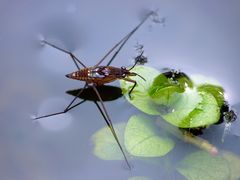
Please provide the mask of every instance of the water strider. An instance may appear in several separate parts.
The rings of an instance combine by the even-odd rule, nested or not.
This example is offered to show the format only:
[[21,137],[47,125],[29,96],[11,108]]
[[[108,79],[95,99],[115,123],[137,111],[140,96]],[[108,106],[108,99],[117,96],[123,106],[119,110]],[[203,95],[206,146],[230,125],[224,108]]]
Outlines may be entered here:
[[[114,137],[122,153],[127,165],[130,170],[131,168],[129,162],[125,153],[120,143],[116,134],[111,120],[106,109],[101,96],[96,87],[120,79],[133,83],[132,87],[128,94],[131,99],[131,93],[136,86],[137,82],[129,78],[131,76],[138,76],[144,79],[144,78],[136,73],[129,71],[134,68],[138,61],[135,62],[133,66],[129,69],[122,67],[121,68],[110,66],[110,65],[114,59],[128,40],[142,25],[149,17],[156,17],[156,12],[150,11],[145,17],[136,27],[125,36],[106,53],[102,59],[95,65],[91,67],[86,67],[74,54],[69,51],[63,49],[52,44],[45,40],[42,41],[43,43],[70,55],[70,56],[78,70],[66,75],[68,78],[86,82],[81,91],[80,90],[74,98],[63,111],[41,116],[34,118],[34,120],[40,119],[65,113],[81,104],[87,100],[83,100],[79,103],[73,104],[81,93],[82,93],[85,88],[92,88],[96,94],[100,102],[100,106],[97,102],[95,102],[105,121],[110,130]],[[116,51],[105,66],[100,65],[116,48]],[[84,68],[80,69],[79,64]]]

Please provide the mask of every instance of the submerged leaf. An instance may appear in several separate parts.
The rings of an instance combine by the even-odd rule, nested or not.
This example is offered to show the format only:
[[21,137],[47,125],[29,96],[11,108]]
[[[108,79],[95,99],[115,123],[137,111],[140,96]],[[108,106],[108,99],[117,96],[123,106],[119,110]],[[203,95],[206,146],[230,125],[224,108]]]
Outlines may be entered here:
[[125,132],[125,146],[129,153],[135,156],[148,157],[159,157],[163,156],[173,149],[174,145],[174,142],[170,139],[166,137],[160,137],[157,132],[155,124],[153,124],[153,121],[149,119],[144,116],[138,115],[140,116],[132,116],[128,122]]
[[[94,148],[93,153],[98,157],[105,160],[122,160],[123,158],[123,156],[116,141],[113,136],[109,128],[106,126],[95,133],[93,134],[92,139],[92,140],[94,144]],[[126,125],[125,123],[121,123],[114,125],[114,127],[115,130],[121,145],[122,145],[123,149],[124,149],[123,136]]]
[[142,111],[148,114],[153,115],[159,115],[158,107],[151,99],[148,94],[148,90],[156,76],[159,75],[159,71],[150,67],[144,66],[137,66],[130,71],[134,72],[144,77],[145,81],[143,79],[138,76],[132,76],[131,79],[136,81],[137,83],[136,87],[134,89],[131,94],[132,99],[130,99],[128,94],[134,84],[130,82],[128,82],[124,80],[120,80],[120,84],[122,89],[122,91],[128,101],[137,108]]
[[223,158],[226,160],[227,160],[230,171],[230,175],[229,180],[236,180],[240,178],[240,157],[235,154],[226,151],[222,153]]
[[227,161],[222,157],[220,156],[213,156],[208,153],[204,151],[199,151],[194,153],[193,153],[184,158],[178,165],[177,167],[177,171],[187,178],[189,180],[211,180],[215,179],[220,180],[225,180],[229,179],[230,175],[230,172]]
[[128,180],[150,180],[150,178],[142,176],[135,176],[128,178]]

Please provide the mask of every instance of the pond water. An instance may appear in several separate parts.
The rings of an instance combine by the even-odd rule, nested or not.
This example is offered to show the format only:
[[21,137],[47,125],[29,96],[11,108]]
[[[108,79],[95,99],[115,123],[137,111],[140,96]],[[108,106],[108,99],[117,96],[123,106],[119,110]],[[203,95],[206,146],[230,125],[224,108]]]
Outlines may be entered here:
[[[127,170],[125,162],[101,160],[92,153],[94,145],[91,139],[92,135],[106,125],[95,104],[88,101],[66,114],[53,117],[36,122],[32,122],[31,117],[63,110],[73,97],[65,93],[66,91],[83,87],[84,83],[67,79],[65,75],[76,70],[69,56],[48,46],[43,46],[40,42],[43,38],[55,44],[71,51],[88,66],[95,65],[114,44],[139,23],[145,11],[158,9],[159,16],[166,19],[165,25],[155,24],[150,21],[146,22],[127,43],[113,62],[114,67],[131,66],[137,53],[134,47],[137,43],[143,44],[145,54],[148,58],[148,65],[156,69],[169,68],[178,69],[188,74],[200,74],[216,80],[225,88],[226,98],[236,111],[240,113],[240,85],[238,84],[240,75],[239,67],[240,27],[240,13],[239,8],[240,2],[236,0],[228,1],[176,1],[153,0],[113,1],[109,0],[97,1],[70,0],[56,1],[38,1],[24,0],[20,2],[1,0],[0,5],[0,56],[1,60],[0,73],[0,111],[1,115],[0,126],[0,178],[5,180],[12,179],[24,180],[41,179],[47,180],[104,179],[133,179],[139,177],[147,179],[186,179],[174,169],[176,164],[189,153],[199,150],[192,145],[175,138],[175,149],[165,157],[160,158],[134,159],[128,158],[133,167],[131,171]],[[203,137],[213,144],[220,150],[227,150],[240,157],[240,123],[238,119],[232,124],[230,132],[226,135],[223,143],[221,140],[225,124],[214,126],[204,131]],[[141,113],[122,96],[118,99],[104,103],[114,124],[120,122],[127,123],[130,117]],[[110,85],[119,86],[119,82],[115,82]]]

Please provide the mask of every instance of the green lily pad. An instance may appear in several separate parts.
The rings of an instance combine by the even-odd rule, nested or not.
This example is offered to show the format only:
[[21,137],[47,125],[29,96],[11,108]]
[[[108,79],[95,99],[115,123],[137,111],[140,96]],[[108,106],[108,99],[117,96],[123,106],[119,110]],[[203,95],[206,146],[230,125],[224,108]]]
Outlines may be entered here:
[[[171,106],[171,103],[175,102],[177,97],[179,96],[179,93],[183,93],[186,89],[191,88],[193,88],[193,84],[192,82],[186,74],[184,73],[179,72],[174,74],[174,78],[171,78],[171,77],[173,74],[173,72],[171,72],[170,71],[168,72],[161,74],[155,78],[151,87],[150,87],[148,92],[150,97],[152,98],[155,103],[163,105]],[[169,78],[169,73],[172,75]]]
[[185,89],[188,88],[193,88],[194,87],[193,82],[185,73],[181,73],[184,74],[178,78],[177,79],[177,80],[180,85],[180,87]]
[[230,172],[227,161],[222,157],[220,156],[213,156],[208,153],[204,151],[200,151],[193,153],[184,158],[178,165],[177,167],[177,171],[187,178],[189,180],[216,180],[214,179],[221,180],[225,180],[229,179]]
[[198,87],[198,91],[204,91],[209,93],[213,95],[217,101],[219,107],[223,107],[222,106],[224,103],[224,89],[220,86],[213,85],[209,84],[206,84],[202,85]]
[[155,78],[151,87],[149,88],[148,93],[154,102],[158,104],[170,106],[171,102],[176,99],[174,95],[184,92],[185,89],[178,83],[177,83],[169,78],[168,78],[163,74],[161,74]]
[[217,122],[220,116],[220,108],[224,101],[223,90],[220,86],[217,86],[208,84],[204,84],[209,79],[203,76],[192,76],[196,79],[203,79],[196,83],[198,87],[194,89],[192,80],[186,75],[183,73],[179,73],[170,79],[166,73],[160,74],[158,71],[152,68],[144,66],[137,66],[132,71],[139,74],[144,77],[146,81],[137,76],[130,77],[138,83],[131,95],[133,99],[129,99],[128,93],[134,84],[123,80],[120,81],[122,90],[128,101],[140,110],[147,114],[154,115],[161,115],[165,120],[178,127],[185,128],[193,128],[207,126]]
[[[175,81],[174,81],[170,78],[167,77],[163,74],[161,74],[157,76],[154,80],[149,91],[149,94],[152,96],[154,96],[154,94],[158,94],[157,91],[163,88],[166,88],[170,86],[175,86],[179,88],[180,89],[184,89],[182,88],[181,88],[179,84]],[[184,90],[180,91],[183,92],[183,91]]]
[[187,89],[186,92],[179,94],[175,94],[174,97],[173,95],[169,101],[170,109],[171,107],[171,112],[167,114],[162,114],[163,119],[176,126],[179,127],[184,119],[195,109],[202,100],[202,98],[195,89],[191,90],[192,89]]
[[186,95],[177,103],[179,104],[175,106],[174,111],[168,114],[162,116],[165,120],[174,125],[178,127],[185,128],[193,128],[207,126],[215,123],[219,120],[220,116],[220,109],[216,100],[212,94],[205,92],[198,92],[198,95],[192,91],[191,93],[182,93]]
[[129,153],[135,156],[146,157],[159,157],[163,156],[173,149],[174,145],[174,142],[170,139],[166,137],[160,137],[158,134],[155,123],[153,125],[153,121],[149,119],[144,116],[138,115],[140,116],[132,116],[129,120],[126,127],[125,132],[125,146]]
[[[95,133],[93,134],[92,139],[92,140],[94,144],[94,149],[93,151],[94,155],[95,155],[101,159],[106,160],[122,160],[123,158],[122,152],[121,151],[109,128],[106,126]],[[115,130],[119,140],[125,152],[126,152],[124,146],[124,132],[126,125],[125,123],[121,123],[114,125],[114,127]]]
[[159,75],[160,72],[150,67],[144,66],[137,66],[130,71],[134,72],[144,77],[146,81],[145,81],[138,76],[131,76],[131,79],[136,81],[137,83],[136,87],[134,89],[131,94],[132,98],[133,99],[130,99],[128,93],[131,89],[133,87],[133,83],[125,81],[126,80],[120,80],[120,85],[123,93],[128,101],[137,108],[147,114],[154,115],[159,115],[158,107],[152,100],[149,96],[148,94],[148,90],[152,84],[153,81],[155,77]]
[[[176,92],[180,93],[185,91],[186,88],[193,88],[193,83],[189,77],[184,73],[180,72],[176,72],[176,73],[169,71],[170,72],[166,72],[159,75],[155,78],[152,85],[149,90],[149,94],[152,98],[157,99],[162,96],[165,96],[161,94],[165,89],[170,92],[167,94],[170,94]],[[170,90],[173,89],[172,91]]]

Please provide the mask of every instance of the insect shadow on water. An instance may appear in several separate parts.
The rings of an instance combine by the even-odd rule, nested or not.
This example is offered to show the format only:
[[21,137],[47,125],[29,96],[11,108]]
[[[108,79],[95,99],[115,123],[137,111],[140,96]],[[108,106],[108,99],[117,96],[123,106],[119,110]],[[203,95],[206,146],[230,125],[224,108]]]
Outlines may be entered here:
[[[71,52],[54,45],[47,41],[43,39],[42,43],[48,45],[69,55],[73,61],[75,65],[78,70],[66,75],[68,78],[86,82],[84,86],[81,90],[77,92],[76,96],[73,99],[63,111],[41,116],[34,118],[36,120],[65,113],[74,108],[78,106],[86,101],[85,99],[75,104],[74,103],[81,94],[83,93],[86,88],[91,88],[94,92],[99,100],[100,104],[96,101],[94,101],[96,105],[101,113],[105,121],[117,143],[123,155],[125,161],[129,169],[131,169],[129,162],[125,153],[119,141],[117,136],[111,119],[109,115],[103,102],[103,99],[97,87],[116,80],[121,79],[133,83],[133,85],[128,94],[131,100],[131,93],[137,84],[137,82],[129,78],[131,76],[138,76],[144,80],[146,80],[138,74],[130,71],[135,67],[138,62],[136,61],[132,67],[128,69],[124,66],[120,68],[111,66],[110,65],[114,59],[118,54],[128,40],[142,25],[149,17],[157,15],[155,11],[150,11],[144,18],[136,27],[125,36],[109,50],[97,64],[91,67],[88,67]],[[116,51],[111,57],[105,67],[100,65],[115,49]],[[84,68],[80,69],[80,64]]]
[[[108,101],[112,101],[117,99],[123,96],[121,88],[113,86],[107,85],[103,85],[101,86],[96,86],[96,88],[98,91],[101,97],[103,102]],[[92,101],[99,101],[99,99],[95,92],[94,92],[93,88],[89,87],[88,87],[84,89],[83,88],[71,90],[66,91],[66,93],[75,97],[76,97],[78,94],[78,98],[79,98],[83,100]],[[81,91],[83,92],[79,95],[80,90]]]

